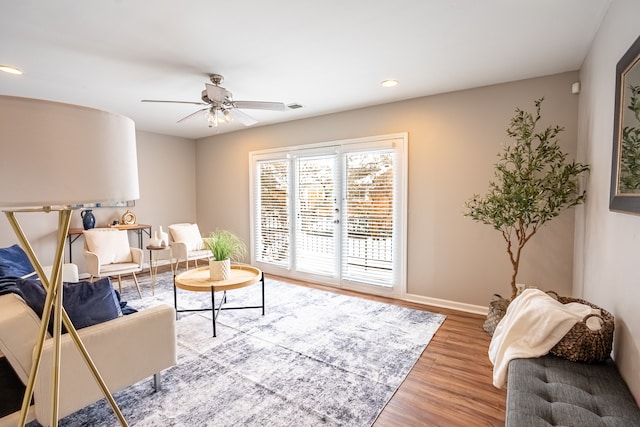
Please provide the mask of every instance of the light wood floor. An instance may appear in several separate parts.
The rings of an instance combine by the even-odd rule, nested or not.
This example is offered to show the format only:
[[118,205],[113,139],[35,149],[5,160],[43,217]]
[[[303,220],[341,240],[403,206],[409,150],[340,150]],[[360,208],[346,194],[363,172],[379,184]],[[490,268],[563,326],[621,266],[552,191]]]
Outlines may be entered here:
[[434,426],[443,427],[504,426],[506,392],[502,389],[496,389],[492,384],[492,367],[487,355],[490,338],[482,328],[484,316],[352,292],[339,290],[332,288],[278,277],[278,279],[296,284],[403,306],[411,308],[445,314],[447,317],[406,379],[397,391],[375,422],[374,427],[421,427]]

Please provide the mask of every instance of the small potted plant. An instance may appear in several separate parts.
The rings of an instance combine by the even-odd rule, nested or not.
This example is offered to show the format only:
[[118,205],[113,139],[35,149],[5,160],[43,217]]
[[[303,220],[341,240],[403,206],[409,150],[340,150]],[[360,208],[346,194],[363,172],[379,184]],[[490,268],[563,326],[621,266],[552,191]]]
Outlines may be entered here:
[[230,261],[239,261],[245,257],[247,251],[245,243],[241,239],[231,232],[227,230],[217,230],[210,233],[208,237],[204,239],[204,244],[207,249],[211,251],[212,255],[210,259],[210,279],[216,281],[229,279],[231,274]]

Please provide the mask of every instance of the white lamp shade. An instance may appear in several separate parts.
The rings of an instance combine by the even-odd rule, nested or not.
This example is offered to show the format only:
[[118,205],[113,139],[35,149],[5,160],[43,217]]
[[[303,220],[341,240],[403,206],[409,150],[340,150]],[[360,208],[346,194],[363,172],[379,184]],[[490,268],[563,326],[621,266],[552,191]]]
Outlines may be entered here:
[[135,200],[139,198],[135,128],[133,120],[123,116],[91,108],[42,100],[5,96],[0,96],[0,207],[62,206]]

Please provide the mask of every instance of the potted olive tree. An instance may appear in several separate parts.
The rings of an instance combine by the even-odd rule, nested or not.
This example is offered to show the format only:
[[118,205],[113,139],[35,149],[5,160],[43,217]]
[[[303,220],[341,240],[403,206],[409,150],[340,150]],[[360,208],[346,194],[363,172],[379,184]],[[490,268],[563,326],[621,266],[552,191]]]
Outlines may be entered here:
[[476,221],[490,225],[500,232],[506,243],[506,250],[513,269],[511,280],[511,300],[517,296],[516,282],[523,248],[543,225],[566,209],[582,203],[585,197],[585,192],[579,189],[578,177],[589,169],[588,165],[567,161],[567,154],[563,152],[558,143],[557,135],[565,129],[557,125],[538,130],[537,126],[541,118],[541,107],[544,97],[535,101],[535,113],[530,113],[517,108],[515,116],[511,120],[506,134],[512,139],[512,143],[505,146],[495,166],[495,174],[496,180],[489,183],[489,190],[485,196],[475,195],[466,204],[465,215]]
[[227,230],[217,230],[210,233],[208,237],[203,239],[205,247],[211,251],[212,255],[210,259],[210,279],[216,281],[229,279],[231,274],[230,261],[239,261],[247,254],[246,245],[241,239],[231,232]]

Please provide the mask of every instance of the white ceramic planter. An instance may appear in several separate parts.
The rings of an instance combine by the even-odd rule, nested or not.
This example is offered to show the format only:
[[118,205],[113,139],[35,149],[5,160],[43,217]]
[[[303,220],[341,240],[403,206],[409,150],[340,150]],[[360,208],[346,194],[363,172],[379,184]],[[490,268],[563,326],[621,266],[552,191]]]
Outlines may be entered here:
[[210,279],[213,281],[217,281],[228,280],[231,275],[231,271],[230,258],[222,261],[216,261],[211,258],[209,261]]

